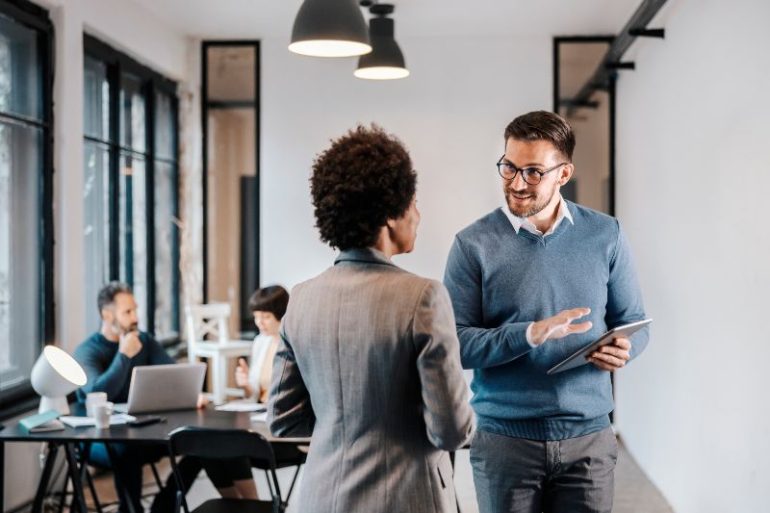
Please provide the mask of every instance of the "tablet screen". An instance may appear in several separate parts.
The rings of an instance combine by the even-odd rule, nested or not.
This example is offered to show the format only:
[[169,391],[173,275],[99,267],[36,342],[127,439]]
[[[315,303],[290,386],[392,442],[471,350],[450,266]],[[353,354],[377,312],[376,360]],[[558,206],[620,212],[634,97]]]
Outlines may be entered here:
[[546,373],[550,375],[580,366],[588,363],[586,357],[600,347],[607,344],[611,343],[614,338],[620,336],[629,336],[645,326],[649,325],[653,319],[645,319],[613,328],[606,332],[596,340],[585,346],[551,368]]

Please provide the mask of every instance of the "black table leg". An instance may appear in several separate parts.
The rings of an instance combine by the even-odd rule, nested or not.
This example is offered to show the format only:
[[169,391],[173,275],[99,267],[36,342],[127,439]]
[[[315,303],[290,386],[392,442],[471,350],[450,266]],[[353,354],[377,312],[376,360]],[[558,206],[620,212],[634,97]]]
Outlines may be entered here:
[[91,442],[86,442],[82,444],[81,459],[81,479],[85,479],[89,487],[97,513],[103,513],[100,502],[97,495],[93,480],[88,470],[88,463],[91,447]]
[[123,483],[117,465],[118,459],[113,447],[108,443],[104,443],[110,461],[116,485],[116,491],[120,500],[122,509],[122,504],[125,504],[128,509],[128,513],[140,513],[135,511],[133,500],[130,496]]
[[[64,481],[63,487],[61,493],[59,504],[59,508],[58,513],[63,513],[66,502],[67,496],[67,491],[70,479],[70,474],[71,473],[67,472]],[[74,511],[73,506],[75,500],[73,495],[72,502],[69,507],[69,511]]]
[[67,459],[69,471],[73,486],[73,501],[77,506],[79,513],[87,513],[87,508],[79,469],[72,444],[68,443],[65,446],[65,451]]
[[33,503],[32,509],[32,513],[41,513],[43,510],[43,501],[45,497],[58,450],[59,446],[52,442],[48,442],[48,452]]

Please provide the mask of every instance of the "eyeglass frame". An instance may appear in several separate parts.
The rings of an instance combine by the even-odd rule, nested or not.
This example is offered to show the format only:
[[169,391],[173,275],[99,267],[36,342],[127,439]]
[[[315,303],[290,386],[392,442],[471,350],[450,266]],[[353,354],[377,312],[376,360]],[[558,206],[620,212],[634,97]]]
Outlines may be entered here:
[[[507,181],[514,181],[516,177],[520,172],[524,182],[530,185],[537,185],[541,182],[544,175],[553,171],[565,165],[569,164],[569,162],[563,162],[555,166],[544,171],[541,171],[533,167],[528,167],[520,168],[511,162],[502,162],[506,155],[502,155],[496,164],[497,170],[500,177]],[[513,168],[514,172],[510,178],[506,177],[501,170],[501,166],[507,166]],[[537,182],[533,183],[528,180],[526,176],[534,176],[530,173],[533,173],[538,176]]]

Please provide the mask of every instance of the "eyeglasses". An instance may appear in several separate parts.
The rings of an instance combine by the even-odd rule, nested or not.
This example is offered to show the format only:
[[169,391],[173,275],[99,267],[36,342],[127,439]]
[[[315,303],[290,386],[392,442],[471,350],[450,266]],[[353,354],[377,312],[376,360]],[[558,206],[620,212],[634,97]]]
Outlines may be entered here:
[[496,164],[499,175],[504,179],[510,181],[514,180],[518,172],[520,172],[524,181],[530,185],[535,185],[539,184],[545,174],[549,173],[567,164],[567,162],[563,162],[551,168],[541,171],[540,169],[533,167],[519,168],[512,163],[504,160],[504,154]]

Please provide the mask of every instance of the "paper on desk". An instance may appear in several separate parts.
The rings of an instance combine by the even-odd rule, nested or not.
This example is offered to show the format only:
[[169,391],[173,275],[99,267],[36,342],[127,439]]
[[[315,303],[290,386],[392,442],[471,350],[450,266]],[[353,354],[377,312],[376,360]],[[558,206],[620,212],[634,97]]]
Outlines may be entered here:
[[268,412],[264,411],[263,412],[252,414],[250,417],[251,422],[266,422],[267,418],[267,413]]
[[[62,416],[58,418],[65,424],[74,428],[95,426],[95,419],[92,417],[70,416]],[[118,425],[125,424],[130,421],[136,420],[135,416],[121,413],[111,415],[110,420],[110,425]]]
[[262,412],[266,411],[265,405],[249,400],[239,400],[233,401],[215,407],[215,409],[219,411],[240,412]]

